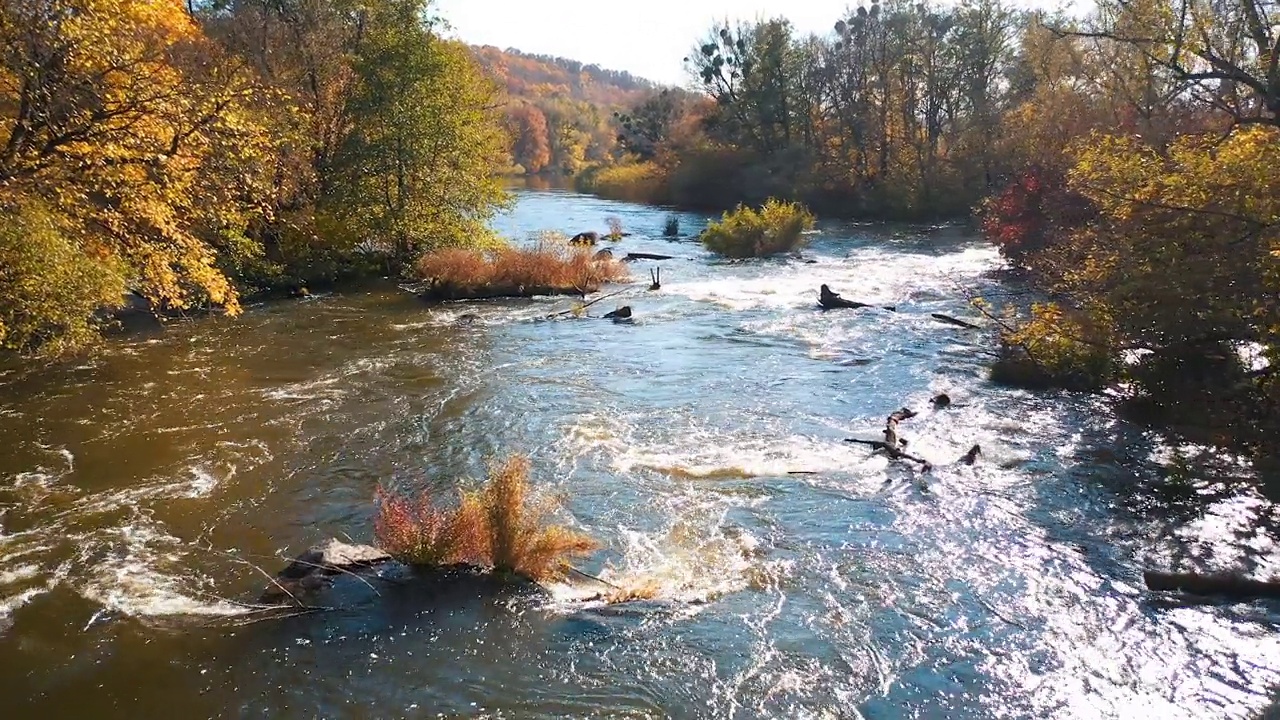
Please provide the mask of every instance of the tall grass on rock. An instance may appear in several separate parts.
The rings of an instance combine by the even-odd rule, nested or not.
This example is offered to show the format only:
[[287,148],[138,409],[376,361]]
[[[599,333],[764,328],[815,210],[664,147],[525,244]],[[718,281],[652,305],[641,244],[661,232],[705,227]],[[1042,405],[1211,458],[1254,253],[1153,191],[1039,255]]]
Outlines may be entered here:
[[587,555],[599,546],[589,536],[554,523],[552,517],[558,506],[554,499],[534,491],[529,480],[530,463],[524,456],[514,455],[491,465],[486,483],[479,490],[463,491],[456,505],[449,507],[429,491],[414,497],[399,496],[382,489],[378,490],[375,535],[378,545],[399,560],[411,565],[434,567],[462,564],[490,569],[501,575],[512,575],[544,582],[563,578],[573,559]]
[[802,204],[771,199],[758,209],[740,204],[734,211],[725,213],[720,221],[712,223],[703,233],[700,238],[705,247],[712,252],[725,257],[737,259],[763,257],[797,250],[806,244],[805,231],[812,229],[815,223],[815,217]]
[[462,299],[492,297],[522,297],[538,295],[584,294],[597,291],[603,284],[624,280],[628,277],[626,266],[610,258],[595,258],[590,250],[549,242],[540,242],[529,248],[506,247],[487,251],[452,248],[427,253],[417,262],[418,277],[430,284],[429,295],[437,299]]
[[567,569],[569,559],[585,556],[598,546],[592,539],[576,531],[552,524],[549,518],[558,505],[551,497],[534,493],[529,481],[530,462],[525,456],[514,455],[491,466],[487,485],[479,494],[481,504],[486,512],[491,566],[498,572],[512,573],[540,580],[559,579]]

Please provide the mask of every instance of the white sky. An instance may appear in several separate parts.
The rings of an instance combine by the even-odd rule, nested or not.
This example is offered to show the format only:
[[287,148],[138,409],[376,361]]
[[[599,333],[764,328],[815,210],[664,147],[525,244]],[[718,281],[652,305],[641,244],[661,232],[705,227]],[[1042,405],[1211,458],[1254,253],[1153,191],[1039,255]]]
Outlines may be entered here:
[[[560,56],[670,84],[685,84],[682,60],[716,20],[786,16],[801,33],[814,32],[825,35],[857,0],[559,0],[435,0],[436,9],[453,26],[455,35],[468,43],[518,49],[527,52]],[[1015,5],[1045,7],[1058,6],[1057,0],[1013,0]]]

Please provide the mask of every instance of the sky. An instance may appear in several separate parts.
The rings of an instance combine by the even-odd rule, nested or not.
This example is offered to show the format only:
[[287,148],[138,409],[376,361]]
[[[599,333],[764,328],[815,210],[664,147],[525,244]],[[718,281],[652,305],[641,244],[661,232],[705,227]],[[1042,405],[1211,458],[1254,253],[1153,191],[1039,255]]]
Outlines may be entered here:
[[[785,16],[799,32],[827,34],[855,0],[436,0],[436,9],[452,26],[454,35],[467,43],[519,49],[531,53],[554,55],[596,64],[610,70],[621,70],[665,84],[687,84],[682,61],[713,23],[726,18],[747,20]],[[1018,5],[1047,5],[1050,0],[1024,0]]]

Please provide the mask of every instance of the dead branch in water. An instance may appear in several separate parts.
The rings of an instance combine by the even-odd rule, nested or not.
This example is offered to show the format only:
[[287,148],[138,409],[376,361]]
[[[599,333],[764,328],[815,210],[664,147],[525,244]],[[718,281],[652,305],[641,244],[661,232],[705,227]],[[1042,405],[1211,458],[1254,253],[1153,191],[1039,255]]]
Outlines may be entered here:
[[[920,464],[922,472],[928,472],[935,468],[933,464],[923,458],[911,454],[905,451],[909,441],[899,436],[899,426],[901,422],[916,417],[918,413],[904,407],[890,414],[886,420],[883,440],[870,440],[855,438],[847,438],[844,442],[864,445],[874,448],[876,452],[883,452],[894,460],[906,460]],[[976,444],[956,462],[970,466],[974,465],[983,452],[981,446]]]
[[898,435],[898,426],[903,421],[916,417],[918,413],[904,407],[890,414],[886,420],[884,432],[884,440],[866,440],[851,438],[845,442],[867,445],[885,453],[893,460],[904,460],[919,463],[922,471],[929,472],[933,467],[931,463],[924,459],[906,452],[907,441]]
[[602,301],[628,292],[630,289],[628,288],[604,295],[598,298],[575,308],[557,313],[552,314],[547,316],[547,319],[553,319],[557,317],[561,317],[567,315],[571,315],[580,312],[593,305]]
[[1200,596],[1217,596],[1237,600],[1250,600],[1260,598],[1280,598],[1280,580],[1262,581],[1235,574],[1218,574],[1176,573],[1146,570],[1143,573],[1144,582],[1151,591],[1180,591]]
[[941,322],[965,329],[978,330],[983,328],[978,325],[947,315],[940,313],[932,313],[931,317]]

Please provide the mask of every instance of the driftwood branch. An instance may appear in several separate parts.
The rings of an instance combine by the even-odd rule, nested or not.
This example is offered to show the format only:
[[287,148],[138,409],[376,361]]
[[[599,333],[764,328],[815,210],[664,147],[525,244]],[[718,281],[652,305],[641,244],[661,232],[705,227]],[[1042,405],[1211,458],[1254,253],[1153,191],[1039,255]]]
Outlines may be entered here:
[[547,320],[568,315],[571,315],[584,310],[589,307],[604,300],[626,293],[630,289],[624,289],[600,297],[575,308],[557,313],[552,314],[547,316]]
[[1280,580],[1263,581],[1232,574],[1173,573],[1150,570],[1146,570],[1143,574],[1145,584],[1152,591],[1179,591],[1202,596],[1218,596],[1235,600],[1250,600],[1260,598],[1280,599]]
[[846,439],[846,442],[868,445],[879,451],[885,452],[891,459],[912,461],[920,464],[922,471],[927,472],[934,466],[926,460],[905,451],[908,442],[898,436],[898,426],[902,421],[918,416],[916,412],[904,407],[890,414],[887,419],[884,431],[884,440],[878,440]]
[[871,304],[845,299],[830,289],[828,285],[824,284],[820,286],[819,300],[819,304],[824,310],[839,309],[858,309],[870,307],[879,307],[892,312],[896,312],[896,306],[876,306]]
[[622,262],[631,262],[639,260],[666,260],[675,259],[675,257],[667,255],[639,252],[641,253],[628,253],[622,260]]
[[941,322],[949,324],[960,328],[977,330],[982,328],[978,325],[947,315],[939,313],[932,313],[931,317]]

